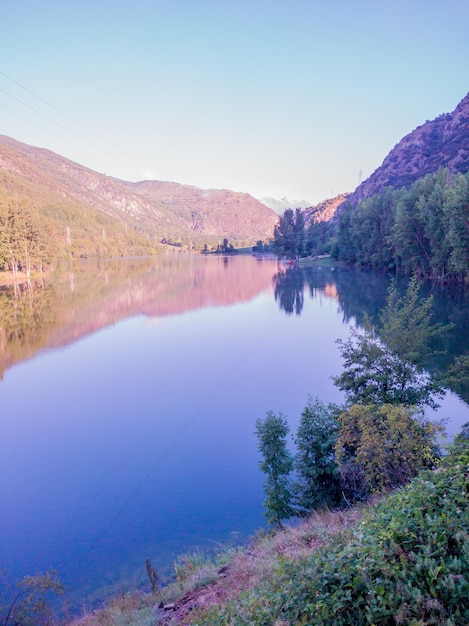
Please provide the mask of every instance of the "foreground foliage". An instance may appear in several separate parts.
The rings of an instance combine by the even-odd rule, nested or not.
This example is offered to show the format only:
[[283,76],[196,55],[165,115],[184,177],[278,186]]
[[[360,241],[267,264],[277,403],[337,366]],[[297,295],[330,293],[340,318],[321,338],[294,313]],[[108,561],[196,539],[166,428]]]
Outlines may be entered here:
[[264,503],[266,517],[269,523],[281,526],[282,520],[292,516],[294,511],[291,505],[292,496],[288,487],[288,477],[293,467],[293,461],[286,445],[286,439],[289,429],[286,418],[281,413],[277,415],[270,410],[264,419],[257,419],[256,424],[256,434],[258,438],[258,447],[263,459],[259,465],[262,472],[266,473],[266,478],[264,488],[266,496]]
[[386,492],[406,484],[423,469],[433,469],[441,456],[436,442],[439,434],[443,434],[443,428],[437,423],[430,421],[414,409],[386,404],[382,405],[353,405],[339,415],[340,433],[335,447],[336,457],[343,489],[348,501],[366,500],[370,494]]
[[51,626],[58,623],[47,602],[51,595],[61,596],[65,589],[55,571],[49,571],[43,574],[39,573],[34,575],[26,576],[12,586],[7,580],[2,581],[3,585],[0,609],[0,625],[5,626],[36,626],[40,624],[44,626]]
[[467,439],[460,437],[438,471],[425,471],[406,487],[375,507],[369,515],[351,532],[346,532],[332,544],[296,561],[280,559],[280,566],[276,576],[264,581],[253,590],[241,596],[226,609],[214,609],[192,624],[246,625],[297,624],[348,626],[352,624],[386,625],[409,624],[415,626],[462,626],[469,623],[469,448]]
[[309,397],[308,402],[301,415],[299,426],[295,438],[297,452],[294,461],[294,465],[296,472],[296,480],[293,486],[295,504],[300,513],[309,512],[314,509],[325,506],[333,508],[339,505],[342,499],[339,470],[335,460],[334,449],[338,438],[340,409],[337,405],[331,404],[326,405],[318,399]]

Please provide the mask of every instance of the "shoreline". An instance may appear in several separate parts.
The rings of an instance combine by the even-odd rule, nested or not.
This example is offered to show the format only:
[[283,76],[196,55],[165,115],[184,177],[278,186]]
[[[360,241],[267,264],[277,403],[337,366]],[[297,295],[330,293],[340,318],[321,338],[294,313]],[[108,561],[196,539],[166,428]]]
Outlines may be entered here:
[[11,285],[15,283],[21,284],[35,277],[29,276],[29,278],[25,272],[19,272],[15,275],[10,271],[0,271],[0,286],[7,286]]

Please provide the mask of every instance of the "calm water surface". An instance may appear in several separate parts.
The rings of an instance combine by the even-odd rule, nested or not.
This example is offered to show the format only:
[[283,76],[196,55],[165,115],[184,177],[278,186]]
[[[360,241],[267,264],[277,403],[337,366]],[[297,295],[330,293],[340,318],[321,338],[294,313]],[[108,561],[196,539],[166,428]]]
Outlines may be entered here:
[[[374,317],[384,303],[388,283],[382,277],[317,269],[278,275],[277,261],[247,257],[212,258],[196,257],[76,264],[51,281],[0,293],[0,342],[3,378],[0,382],[0,435],[3,446],[0,458],[0,565],[15,577],[55,567],[71,592],[71,604],[91,603],[108,593],[146,583],[145,558],[149,558],[162,575],[170,578],[175,557],[198,546],[212,548],[242,541],[264,526],[262,480],[254,430],[255,420],[270,410],[286,413],[294,433],[309,393],[327,402],[343,400],[330,378],[342,370],[335,339],[348,337],[348,326],[360,322],[365,309]],[[440,319],[457,321],[447,346],[453,351],[468,352],[466,303],[438,299]],[[447,430],[454,432],[469,419],[469,407],[455,394],[450,394],[437,416],[451,418]]]

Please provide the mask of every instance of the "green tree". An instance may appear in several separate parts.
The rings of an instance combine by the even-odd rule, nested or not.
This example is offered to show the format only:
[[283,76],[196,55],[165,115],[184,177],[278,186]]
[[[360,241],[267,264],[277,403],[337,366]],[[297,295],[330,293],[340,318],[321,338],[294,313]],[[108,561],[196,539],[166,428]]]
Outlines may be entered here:
[[2,608],[3,616],[2,626],[36,626],[40,624],[44,626],[50,626],[57,623],[47,602],[48,597],[52,594],[59,596],[64,592],[64,587],[55,571],[49,571],[44,574],[40,573],[30,576],[26,576],[15,584],[14,588],[10,589],[8,583],[4,587],[3,593],[8,596],[6,603]]
[[441,426],[424,418],[422,414],[412,408],[387,404],[380,405],[354,405],[340,415],[340,432],[335,449],[336,459],[345,493],[353,500],[365,499],[370,493],[382,492],[405,485],[422,469],[434,467],[439,458],[437,439],[443,430]]
[[332,255],[339,260],[343,261],[344,263],[354,265],[357,261],[357,245],[352,233],[352,225],[354,221],[354,210],[352,206],[345,204],[339,215],[337,229],[337,239],[334,247],[332,251]]
[[265,514],[269,523],[281,526],[282,520],[293,516],[292,498],[288,483],[288,478],[293,466],[292,456],[287,448],[286,439],[289,429],[285,416],[281,412],[277,415],[270,410],[264,419],[257,419],[255,433],[258,439],[258,447],[262,457],[259,466],[263,473],[267,476],[264,487],[266,496],[264,504],[266,510]]
[[46,228],[38,212],[33,210],[29,203],[8,198],[0,203],[0,264],[8,266],[15,275],[19,268],[23,268],[29,277],[33,268],[42,271],[44,263],[49,260],[53,249],[53,238]]
[[322,506],[334,507],[340,503],[341,494],[339,474],[336,462],[334,449],[337,441],[339,430],[338,417],[340,413],[339,407],[333,404],[324,405],[317,397],[314,401],[310,396],[302,413],[295,440],[297,452],[294,461],[297,478],[293,488],[295,496],[295,503],[302,512],[308,512]]
[[313,256],[328,253],[330,253],[333,243],[333,238],[335,234],[335,225],[330,222],[322,221],[316,222],[312,220],[306,231],[305,240],[305,250],[307,254]]
[[388,188],[381,193],[366,199],[360,203],[349,217],[349,224],[350,234],[354,242],[355,254],[354,263],[368,269],[383,269],[390,270],[394,269],[394,252],[390,236],[394,217],[395,191]]
[[414,276],[410,281],[406,293],[401,298],[394,282],[389,289],[387,303],[380,316],[380,326],[378,332],[373,328],[369,318],[365,316],[363,330],[352,329],[348,341],[337,340],[344,363],[344,370],[341,375],[334,378],[334,383],[345,392],[349,404],[390,404],[411,406],[415,405],[437,407],[435,397],[442,397],[446,391],[443,381],[432,377],[425,369],[425,362],[431,351],[430,341],[444,332],[447,328],[431,324],[431,312],[432,298],[421,300],[419,296],[420,284]]
[[[337,239],[332,248],[332,254],[340,260],[367,268],[389,270],[431,278],[443,282],[456,281],[464,283],[469,274],[469,173],[456,175],[442,167],[436,173],[427,175],[417,180],[408,188],[395,189],[387,188],[380,193],[365,199],[355,207],[344,203],[337,220]],[[311,249],[315,244],[315,234],[311,232],[312,240],[307,244]]]
[[304,216],[301,209],[297,208],[295,212],[291,209],[287,209],[279,219],[279,223],[274,228],[274,239],[272,245],[274,253],[279,257],[286,257],[289,259],[299,259],[304,252],[305,234],[305,229]]
[[458,175],[455,179],[450,189],[447,190],[445,206],[446,243],[450,249],[449,265],[451,270],[457,277],[459,281],[463,282],[469,275],[469,173],[465,175]]

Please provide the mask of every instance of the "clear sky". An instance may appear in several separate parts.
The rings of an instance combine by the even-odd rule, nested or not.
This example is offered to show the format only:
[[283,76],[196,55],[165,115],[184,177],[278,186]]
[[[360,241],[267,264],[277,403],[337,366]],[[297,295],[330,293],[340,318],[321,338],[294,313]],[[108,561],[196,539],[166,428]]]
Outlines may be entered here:
[[314,202],[353,189],[379,166],[388,152],[402,137],[427,120],[452,110],[469,90],[469,0],[128,0],[0,0],[0,132],[26,143],[47,148],[98,171],[127,180],[153,179],[174,181],[204,188],[225,188],[260,196],[303,198]]

